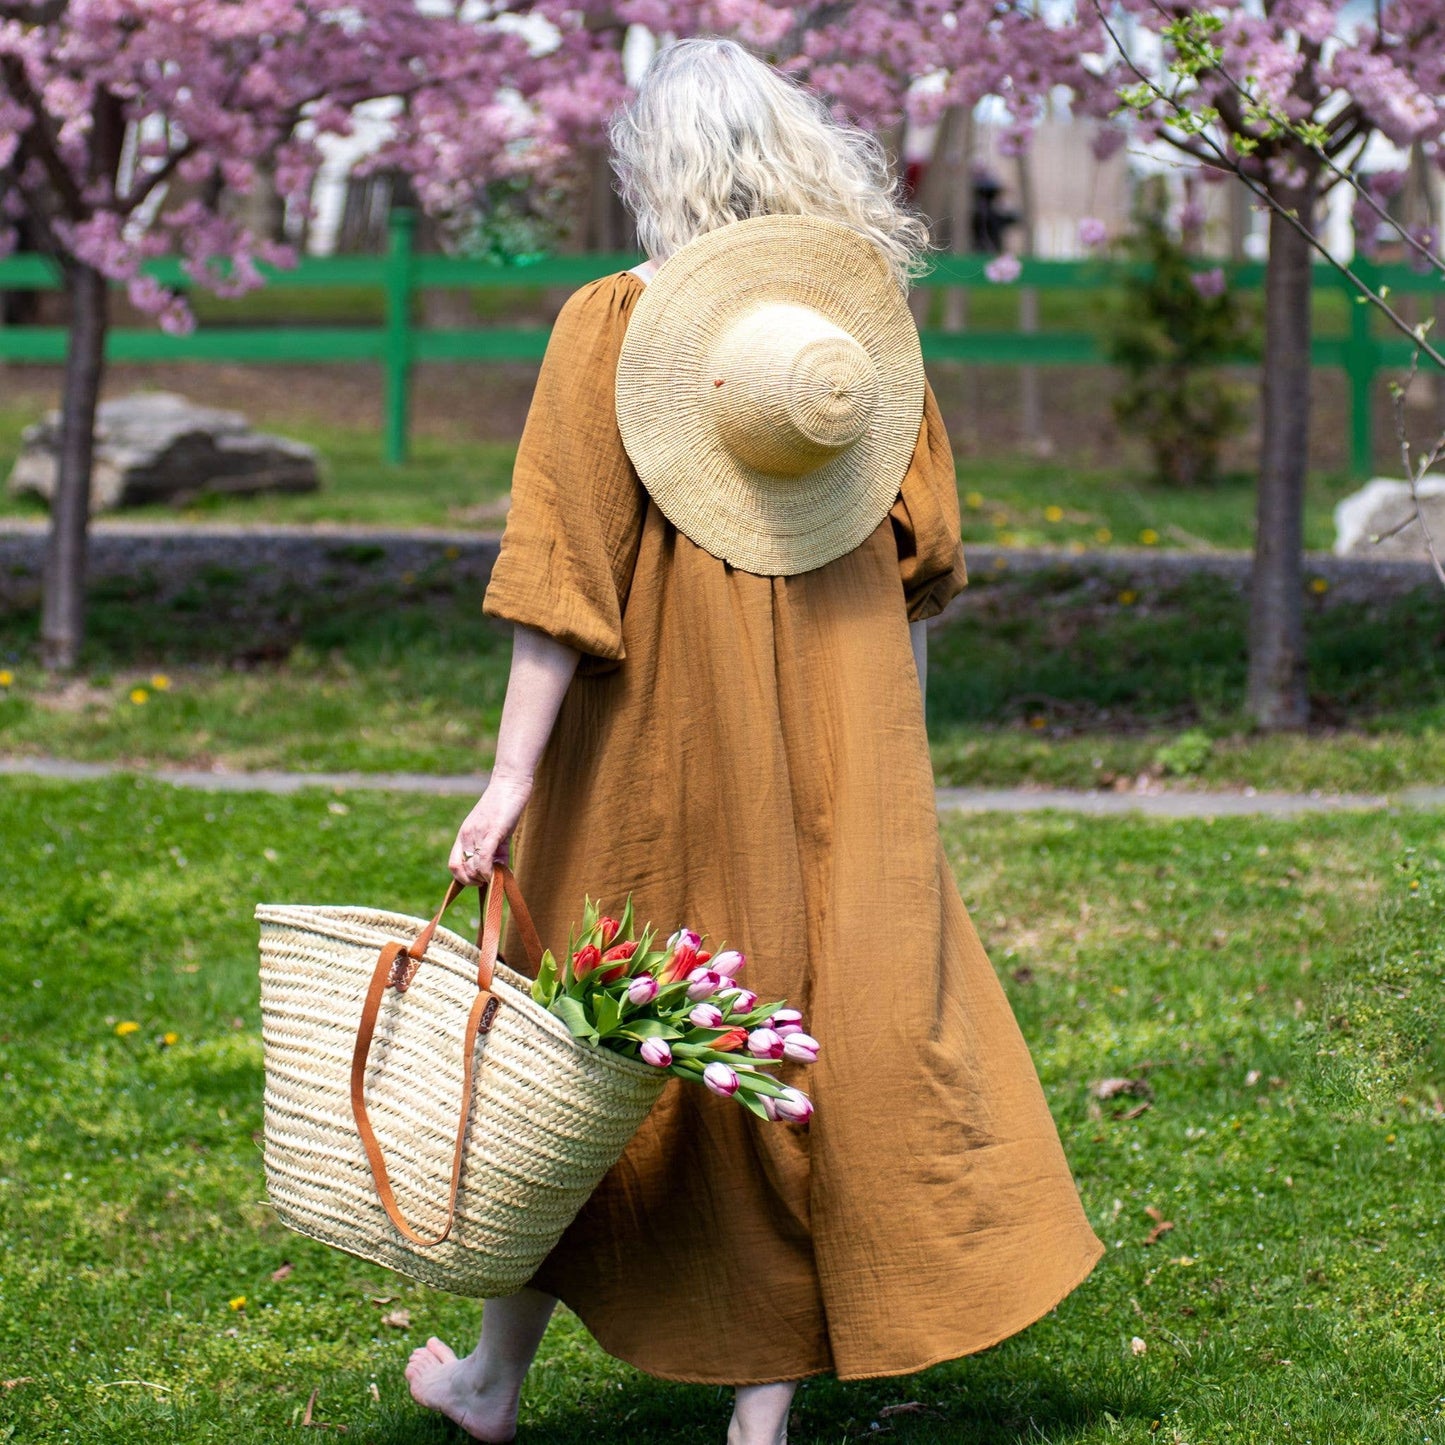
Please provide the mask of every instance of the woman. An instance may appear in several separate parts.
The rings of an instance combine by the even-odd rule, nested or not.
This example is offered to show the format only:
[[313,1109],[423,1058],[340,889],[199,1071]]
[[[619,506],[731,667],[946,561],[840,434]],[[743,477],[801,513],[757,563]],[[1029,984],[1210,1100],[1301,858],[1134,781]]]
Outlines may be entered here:
[[991,1346],[1046,1313],[1090,1272],[1104,1249],[1087,1224],[1024,1041],[967,917],[939,840],[922,698],[925,625],[965,584],[954,468],[943,423],[922,375],[896,485],[864,539],[817,567],[746,570],[702,546],[657,504],[625,447],[615,390],[629,321],[662,263],[712,231],[723,246],[762,216],[815,217],[862,237],[897,306],[927,239],[920,223],[897,206],[877,142],[834,122],[815,99],[728,41],[689,40],[660,51],[612,133],[616,167],[650,261],[582,288],[564,307],[550,341],[517,459],[511,513],[482,610],[515,625],[513,662],[490,784],[459,830],[449,867],[462,882],[484,881],[516,832],[517,874],[543,938],[557,946],[588,893],[612,906],[632,892],[639,920],[694,928],[747,950],[750,988],[803,1008],[823,1049],[803,1080],[819,1109],[809,1129],[763,1123],[729,1102],[673,1080],[633,1143],[522,1293],[486,1303],[479,1345],[464,1359],[433,1338],[407,1368],[413,1394],[483,1441],[512,1438],[522,1380],[560,1296],[608,1351],[661,1378],[736,1386],[729,1445],[780,1445],[797,1380],[827,1371],[845,1380],[906,1373]]

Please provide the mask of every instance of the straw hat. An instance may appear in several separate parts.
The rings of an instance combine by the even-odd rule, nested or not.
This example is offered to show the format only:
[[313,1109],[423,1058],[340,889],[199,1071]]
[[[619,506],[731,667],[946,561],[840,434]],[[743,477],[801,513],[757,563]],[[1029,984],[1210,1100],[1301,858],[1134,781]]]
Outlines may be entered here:
[[888,514],[914,451],[921,422],[925,381],[917,330],[883,253],[871,240],[839,222],[781,214],[747,219],[701,235],[667,258],[634,306],[626,331],[616,378],[617,418],[624,446],[644,486],[667,518],[697,545],[745,572],[787,576],[819,567],[861,544]]

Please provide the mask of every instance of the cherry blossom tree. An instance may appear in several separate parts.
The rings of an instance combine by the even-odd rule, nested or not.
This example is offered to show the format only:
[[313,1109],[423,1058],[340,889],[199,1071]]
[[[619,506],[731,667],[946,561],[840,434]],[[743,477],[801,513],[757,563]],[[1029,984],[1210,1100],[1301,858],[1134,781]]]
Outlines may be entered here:
[[257,261],[288,264],[291,251],[252,236],[227,204],[253,187],[261,165],[271,166],[282,202],[306,210],[325,138],[350,133],[356,107],[382,97],[395,98],[390,137],[368,162],[411,173],[424,204],[442,209],[489,177],[547,151],[549,136],[534,132],[531,157],[518,154],[526,119],[502,94],[503,86],[536,67],[533,46],[516,30],[478,28],[407,0],[352,0],[337,8],[304,0],[174,0],[0,0],[0,255],[9,247],[21,219],[62,272],[71,318],[63,384],[60,450],[44,576],[42,659],[47,667],[73,668],[82,639],[84,576],[94,417],[101,383],[111,283],[125,284],[131,302],[172,332],[192,326],[188,304],[141,270],[147,258],[179,253],[190,281],[229,296],[261,284]]
[[[1251,607],[1248,707],[1262,728],[1299,728],[1309,720],[1303,620],[1303,503],[1309,444],[1312,252],[1327,254],[1318,236],[1322,198],[1338,184],[1353,188],[1357,212],[1383,219],[1381,183],[1360,178],[1354,168],[1377,133],[1404,150],[1416,145],[1445,170],[1445,5],[1438,0],[1382,0],[1371,10],[1356,11],[1341,0],[1282,0],[1259,11],[1245,4],[1166,10],[1149,0],[1123,0],[1138,25],[1160,37],[1163,66],[1145,66],[1119,26],[1107,24],[1117,47],[1115,73],[1126,77],[1122,92],[1140,130],[1164,140],[1211,176],[1234,175],[1269,212],[1262,392],[1262,433]],[[1429,263],[1430,237],[1406,235],[1406,244]],[[1387,302],[1356,279],[1361,300],[1381,306],[1398,322]]]
[[[1357,211],[1372,221],[1381,217],[1394,175],[1363,181],[1353,170],[1376,134],[1445,168],[1445,4],[1440,0],[1380,0],[1370,9],[1339,0],[1228,0],[1198,9],[1169,0],[1079,0],[1070,11],[1013,0],[988,5],[900,1],[827,8],[802,43],[800,63],[813,82],[880,129],[994,96],[1009,116],[1004,149],[1025,149],[1049,93],[1066,87],[1077,115],[1121,119],[1095,134],[1100,155],[1133,138],[1166,144],[1206,179],[1236,178],[1270,214],[1255,558],[1251,590],[1248,710],[1265,729],[1302,727],[1308,718],[1303,619],[1303,500],[1310,431],[1311,254],[1324,249],[1317,236],[1323,197],[1338,184],[1355,188]],[[1435,238],[1406,237],[1416,255],[1427,255]]]

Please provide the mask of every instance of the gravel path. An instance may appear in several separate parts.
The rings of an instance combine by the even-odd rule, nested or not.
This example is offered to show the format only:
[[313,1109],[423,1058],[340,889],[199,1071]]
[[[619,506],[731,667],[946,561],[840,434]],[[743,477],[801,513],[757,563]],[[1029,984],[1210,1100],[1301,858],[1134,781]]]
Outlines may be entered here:
[[[936,795],[940,811],[987,812],[1026,812],[1052,809],[1094,815],[1138,814],[1176,818],[1223,816],[1290,816],[1306,813],[1377,810],[1393,807],[1445,809],[1445,786],[1415,786],[1391,795],[1263,792],[1151,791],[1108,792],[1023,788],[938,788]],[[278,771],[224,772],[162,767],[138,769],[117,764],[77,762],[63,759],[21,757],[0,759],[0,775],[44,777],[74,782],[120,775],[143,776],[178,786],[212,791],[294,793],[307,788],[383,790],[444,796],[479,796],[488,774],[436,775],[409,773],[313,772],[302,773]]]

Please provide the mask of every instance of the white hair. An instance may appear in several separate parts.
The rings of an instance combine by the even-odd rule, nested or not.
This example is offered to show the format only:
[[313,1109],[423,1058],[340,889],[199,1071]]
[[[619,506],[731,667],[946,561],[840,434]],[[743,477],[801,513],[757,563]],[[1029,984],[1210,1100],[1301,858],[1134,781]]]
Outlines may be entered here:
[[874,136],[835,120],[821,99],[728,39],[698,38],[674,42],[657,51],[641,78],[635,98],[612,119],[609,134],[620,193],[635,220],[639,239],[647,254],[660,262],[697,236],[746,217],[777,214],[813,215],[845,223],[881,247],[902,290],[922,270],[929,239],[925,222],[900,204],[884,148]]

